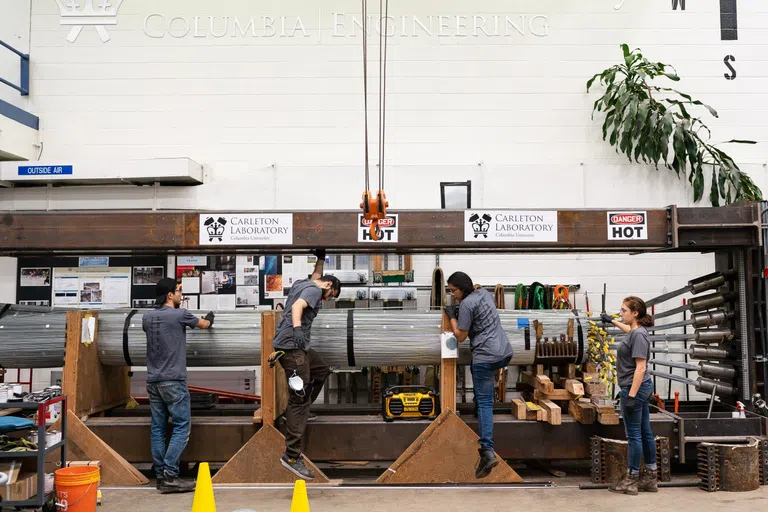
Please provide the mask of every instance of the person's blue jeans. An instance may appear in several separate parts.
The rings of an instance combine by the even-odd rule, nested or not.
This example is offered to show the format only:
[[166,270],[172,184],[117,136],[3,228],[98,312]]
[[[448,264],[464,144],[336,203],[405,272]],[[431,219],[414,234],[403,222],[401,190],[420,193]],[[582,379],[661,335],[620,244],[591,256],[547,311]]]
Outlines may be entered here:
[[649,400],[653,393],[653,381],[644,381],[640,387],[636,396],[635,406],[630,412],[626,407],[626,399],[631,387],[621,387],[621,406],[626,436],[628,443],[628,468],[632,474],[639,472],[641,463],[644,457],[645,465],[656,464],[656,444],[651,428],[649,408]]
[[[179,462],[181,455],[189,440],[191,425],[191,410],[190,395],[185,381],[162,381],[147,384],[147,389],[150,401],[151,415],[151,449],[157,478],[167,476],[175,478],[179,476]],[[169,417],[173,426],[170,440],[166,449],[166,432]]]
[[493,363],[479,363],[473,362],[470,367],[473,383],[474,400],[477,405],[478,418],[480,434],[479,444],[483,450],[494,450],[493,433],[493,413],[495,376],[495,372],[501,368],[507,367],[512,357],[508,357],[500,361]]

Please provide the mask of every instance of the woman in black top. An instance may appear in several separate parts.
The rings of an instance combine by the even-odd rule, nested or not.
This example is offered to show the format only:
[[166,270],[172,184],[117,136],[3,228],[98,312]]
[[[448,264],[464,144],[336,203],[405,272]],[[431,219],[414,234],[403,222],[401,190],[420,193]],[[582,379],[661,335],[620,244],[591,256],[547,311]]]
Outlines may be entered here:
[[[620,309],[621,322],[605,314],[602,315],[603,321],[617,327],[628,335],[618,347],[616,366],[621,394],[621,407],[626,436],[628,441],[628,464],[627,475],[620,481],[608,487],[613,492],[636,495],[638,491],[657,492],[656,477],[656,445],[650,422],[649,402],[653,392],[653,383],[648,371],[647,362],[650,358],[650,345],[647,328],[653,326],[653,319],[647,312],[646,306],[642,299],[632,296],[625,298]],[[640,464],[644,457],[645,469],[640,476]]]

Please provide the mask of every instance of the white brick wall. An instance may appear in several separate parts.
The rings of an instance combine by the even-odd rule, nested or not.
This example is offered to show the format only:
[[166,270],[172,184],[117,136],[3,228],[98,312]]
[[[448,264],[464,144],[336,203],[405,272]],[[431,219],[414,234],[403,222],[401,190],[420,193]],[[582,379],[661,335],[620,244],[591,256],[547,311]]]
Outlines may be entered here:
[[[350,15],[359,16],[358,0],[292,1],[124,0],[116,26],[107,27],[112,40],[103,43],[93,27],[85,27],[75,43],[69,43],[55,0],[34,1],[31,20],[32,95],[27,107],[41,117],[44,160],[97,159],[108,165],[111,160],[187,156],[210,166],[204,186],[160,188],[156,199],[151,187],[104,187],[0,190],[0,210],[136,208],[267,209],[356,208],[363,189],[361,37],[333,37],[331,13],[346,13],[346,31],[351,31]],[[739,41],[720,41],[718,1],[687,2],[687,11],[672,12],[669,0],[628,1],[617,11],[620,0],[445,0],[390,3],[398,32],[404,14],[409,35],[390,39],[388,74],[387,190],[392,208],[439,208],[439,181],[473,180],[473,207],[628,208],[691,204],[690,190],[667,170],[657,172],[628,162],[600,139],[600,120],[589,120],[595,94],[585,94],[586,79],[621,59],[620,42],[641,47],[649,59],[673,64],[684,78],[676,87],[719,109],[720,119],[708,119],[715,140],[751,137],[758,145],[731,148],[731,153],[760,186],[767,188],[768,141],[765,118],[768,107],[768,3],[756,1],[739,1]],[[629,292],[650,297],[713,269],[712,256],[666,255],[440,256],[445,272],[461,268],[483,283],[578,281],[590,294],[594,310],[604,281],[608,283],[610,308]],[[171,18],[217,15],[215,29],[220,31],[223,16],[259,17],[287,18],[289,26],[300,16],[309,37],[232,37],[233,27],[225,37],[150,38],[141,31],[146,17],[155,12]],[[490,27],[494,15],[548,15],[548,35],[473,36],[473,16],[483,16]],[[438,37],[439,15],[454,29],[457,16],[468,16],[468,37]],[[427,283],[434,263],[433,257],[415,257],[419,282]],[[370,90],[377,91],[377,37],[370,42]],[[414,16],[426,24],[432,15],[435,35],[410,36]],[[737,80],[725,80],[724,55],[736,57]],[[377,119],[374,112],[369,122],[373,141]],[[159,28],[157,16],[148,24],[153,34]],[[23,10],[11,12],[24,24]]]

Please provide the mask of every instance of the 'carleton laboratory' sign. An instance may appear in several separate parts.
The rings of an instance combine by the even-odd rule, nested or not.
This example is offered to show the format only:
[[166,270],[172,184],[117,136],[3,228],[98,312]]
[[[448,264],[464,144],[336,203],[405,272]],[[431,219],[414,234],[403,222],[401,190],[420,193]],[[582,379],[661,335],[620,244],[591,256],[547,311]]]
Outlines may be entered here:
[[209,213],[200,215],[199,240],[199,245],[289,245],[293,244],[292,214],[231,214]]
[[557,211],[519,211],[515,210],[499,211],[466,210],[465,215],[465,241],[510,242],[558,242]]

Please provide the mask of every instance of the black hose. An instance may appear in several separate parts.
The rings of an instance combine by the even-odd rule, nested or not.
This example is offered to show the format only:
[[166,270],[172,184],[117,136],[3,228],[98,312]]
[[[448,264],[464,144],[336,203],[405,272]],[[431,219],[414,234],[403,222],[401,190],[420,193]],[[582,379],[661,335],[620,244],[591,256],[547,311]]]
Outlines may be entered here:
[[[702,481],[696,480],[686,480],[684,481],[660,482],[657,484],[659,488],[672,488],[695,487],[699,487]],[[608,489],[609,484],[605,483],[588,483],[584,484],[579,484],[579,490],[595,490]]]

